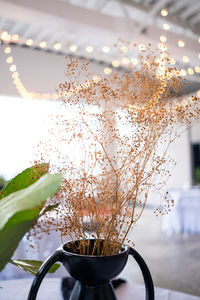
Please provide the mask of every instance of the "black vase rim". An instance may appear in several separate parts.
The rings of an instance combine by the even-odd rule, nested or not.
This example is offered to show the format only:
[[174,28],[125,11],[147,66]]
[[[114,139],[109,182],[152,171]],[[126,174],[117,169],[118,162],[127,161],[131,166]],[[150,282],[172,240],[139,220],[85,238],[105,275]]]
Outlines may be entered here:
[[[117,253],[109,255],[95,255],[81,254],[75,253],[71,251],[68,251],[65,247],[66,244],[68,244],[81,241],[81,239],[77,240],[75,240],[69,241],[63,244],[62,245],[61,247],[65,254],[77,257],[94,258],[99,258],[97,259],[104,258],[109,257],[109,258],[118,256],[123,255],[127,252],[129,251],[129,246],[125,245],[122,245],[120,251]],[[88,240],[98,240],[96,239],[85,239]],[[98,239],[101,240],[103,243],[104,239],[103,239]]]

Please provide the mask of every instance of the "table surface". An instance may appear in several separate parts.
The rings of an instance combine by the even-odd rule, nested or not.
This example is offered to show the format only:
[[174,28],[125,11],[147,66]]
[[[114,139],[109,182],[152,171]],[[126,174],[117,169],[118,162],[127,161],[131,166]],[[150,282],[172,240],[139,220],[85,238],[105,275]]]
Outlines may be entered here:
[[[22,300],[27,299],[28,292],[32,283],[32,279],[19,279],[17,280],[10,280],[0,281],[0,287],[2,287],[0,290],[0,300]],[[39,300],[63,300],[61,292],[61,279],[57,278],[48,278],[43,281],[39,290],[37,298]],[[145,300],[144,293],[144,286],[142,285],[133,284],[126,283],[119,288],[116,293],[118,300]],[[200,300],[200,297],[190,295],[164,289],[159,288],[155,288],[155,300]]]

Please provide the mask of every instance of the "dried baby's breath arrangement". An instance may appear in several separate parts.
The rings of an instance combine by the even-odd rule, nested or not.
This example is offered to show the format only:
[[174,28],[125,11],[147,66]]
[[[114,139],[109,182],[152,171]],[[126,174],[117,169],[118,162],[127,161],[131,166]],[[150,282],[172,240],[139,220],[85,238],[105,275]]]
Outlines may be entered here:
[[[37,161],[50,161],[52,171],[64,173],[64,180],[61,188],[54,198],[48,204],[56,205],[54,211],[45,213],[32,230],[31,234],[37,234],[54,230],[59,231],[62,237],[70,241],[80,240],[79,249],[73,249],[83,254],[110,255],[118,251],[123,243],[131,243],[128,237],[130,231],[140,217],[146,204],[150,190],[155,189],[161,191],[170,173],[170,159],[167,154],[169,147],[182,131],[194,121],[198,119],[200,111],[199,99],[191,95],[187,101],[176,97],[182,88],[183,82],[178,71],[170,65],[170,59],[165,51],[152,51],[149,46],[139,52],[137,68],[130,63],[125,72],[115,72],[104,78],[100,78],[89,71],[89,64],[86,60],[67,57],[66,82],[59,84],[58,93],[62,101],[61,112],[52,118],[52,127],[49,131],[48,141],[42,141],[38,148],[37,155]],[[167,213],[171,206],[170,200],[162,195],[162,207],[155,210],[156,215]],[[88,243],[91,238],[96,239],[92,253]],[[100,242],[102,238],[104,240],[103,248]]]

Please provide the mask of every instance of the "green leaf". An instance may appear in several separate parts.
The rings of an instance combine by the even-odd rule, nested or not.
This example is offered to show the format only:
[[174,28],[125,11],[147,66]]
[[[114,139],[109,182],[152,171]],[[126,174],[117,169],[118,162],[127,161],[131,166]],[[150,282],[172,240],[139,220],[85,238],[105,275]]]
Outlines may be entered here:
[[0,199],[1,199],[7,196],[12,193],[20,190],[26,188],[35,182],[42,176],[47,173],[48,173],[49,168],[49,164],[44,163],[42,164],[37,164],[29,168],[28,168],[19,174],[15,177],[1,190],[0,195]]
[[45,203],[46,199],[53,195],[59,188],[61,184],[62,180],[62,174],[46,174],[33,184],[26,188],[11,194],[4,198],[0,202],[0,272],[12,256],[20,241],[23,237],[25,233],[29,230],[36,220],[42,207]]
[[[11,259],[9,262],[14,265],[23,270],[32,275],[36,275],[36,274],[41,266],[43,262],[42,261],[28,260],[18,260]],[[54,264],[49,270],[48,272],[50,273],[54,273],[60,266],[59,264]]]

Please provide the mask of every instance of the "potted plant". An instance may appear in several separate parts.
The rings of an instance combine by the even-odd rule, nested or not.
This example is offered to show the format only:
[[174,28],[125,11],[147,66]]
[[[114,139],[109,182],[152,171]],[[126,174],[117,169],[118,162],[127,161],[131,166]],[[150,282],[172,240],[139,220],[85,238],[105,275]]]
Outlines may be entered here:
[[[77,282],[71,296],[70,300],[87,299],[93,300],[98,294],[100,299],[116,299],[110,284],[110,279],[117,275],[125,265],[128,254],[132,254],[140,265],[145,280],[147,299],[154,299],[153,283],[148,268],[139,254],[132,248],[133,244],[128,235],[142,214],[146,204],[150,190],[157,189],[160,194],[170,173],[170,166],[174,161],[168,157],[168,149],[181,132],[190,125],[191,121],[199,118],[199,98],[192,96],[188,99],[175,99],[183,84],[178,70],[172,67],[165,50],[159,52],[159,60],[157,53],[152,53],[149,45],[142,50],[138,57],[139,62],[136,69],[131,62],[125,74],[114,73],[105,78],[100,78],[89,71],[87,61],[68,57],[66,73],[67,80],[59,85],[58,92],[62,101],[61,112],[52,119],[53,125],[50,129],[48,139],[40,144],[41,149],[36,153],[42,153],[41,157],[37,157],[37,161],[50,161],[52,169],[64,174],[63,184],[57,194],[55,202],[52,197],[51,205],[56,204],[59,198],[60,204],[53,212],[47,213],[41,222],[38,222],[29,235],[35,235],[41,232],[55,230],[60,232],[62,239],[66,241],[42,266],[34,280],[29,296],[29,300],[35,299],[40,284],[46,272],[55,261],[61,261]],[[155,210],[155,215],[169,213],[173,200],[163,196],[160,208]]]

